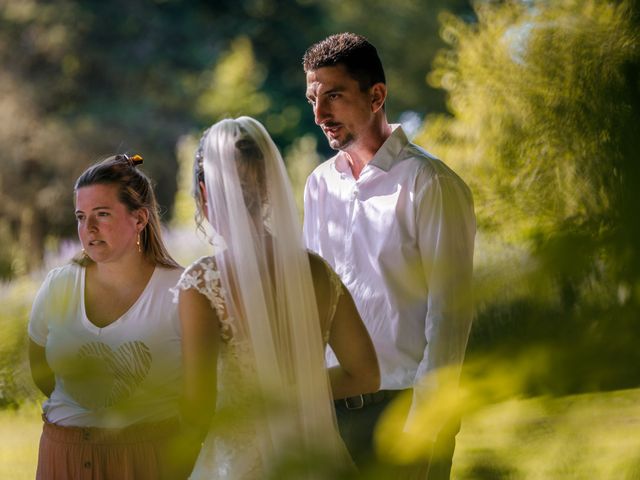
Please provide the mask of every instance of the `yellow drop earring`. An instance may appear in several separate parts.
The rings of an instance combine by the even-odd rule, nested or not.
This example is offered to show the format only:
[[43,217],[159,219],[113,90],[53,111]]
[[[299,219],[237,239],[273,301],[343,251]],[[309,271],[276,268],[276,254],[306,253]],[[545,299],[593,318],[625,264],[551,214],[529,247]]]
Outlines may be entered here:
[[137,237],[136,246],[137,244],[138,252],[141,253],[142,251],[140,240],[140,232],[138,232]]

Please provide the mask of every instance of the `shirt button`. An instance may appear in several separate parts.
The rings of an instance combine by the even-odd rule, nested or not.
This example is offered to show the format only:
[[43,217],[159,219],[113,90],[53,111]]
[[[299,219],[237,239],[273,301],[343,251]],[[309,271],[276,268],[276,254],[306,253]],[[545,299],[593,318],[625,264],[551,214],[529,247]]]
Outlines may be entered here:
[[85,461],[87,462],[84,462],[83,467],[89,469],[87,468],[91,468],[91,462],[89,461]]

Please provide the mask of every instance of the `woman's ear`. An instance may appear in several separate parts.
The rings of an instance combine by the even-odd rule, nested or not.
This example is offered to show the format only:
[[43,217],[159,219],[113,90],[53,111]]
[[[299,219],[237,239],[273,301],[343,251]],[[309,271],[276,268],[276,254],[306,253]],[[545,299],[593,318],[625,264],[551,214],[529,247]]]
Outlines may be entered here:
[[371,107],[373,113],[377,113],[383,106],[386,99],[387,91],[386,85],[382,82],[378,82],[371,87]]
[[207,193],[206,186],[204,182],[205,181],[199,181],[199,189],[201,197],[204,217],[208,219],[208,212]]
[[203,203],[206,203],[207,195],[206,186],[204,182],[205,181],[200,180],[199,183],[199,188],[201,197],[203,201]]
[[140,232],[145,228],[148,223],[149,219],[149,212],[147,208],[139,208],[135,213],[138,230]]

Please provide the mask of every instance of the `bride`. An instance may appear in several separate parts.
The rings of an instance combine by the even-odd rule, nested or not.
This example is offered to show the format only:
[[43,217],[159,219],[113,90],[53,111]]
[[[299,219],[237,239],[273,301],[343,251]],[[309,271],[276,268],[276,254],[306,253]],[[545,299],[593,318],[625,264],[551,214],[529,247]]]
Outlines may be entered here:
[[[353,467],[336,427],[332,399],[376,391],[379,387],[379,369],[373,345],[347,290],[325,261],[304,249],[294,200],[280,153],[262,125],[250,117],[219,121],[203,134],[194,167],[194,194],[198,208],[197,224],[205,217],[213,230],[214,255],[198,259],[184,272],[178,284],[185,382],[184,419],[203,440],[191,479],[334,478]],[[324,365],[324,348],[329,343],[340,363],[327,371]]]

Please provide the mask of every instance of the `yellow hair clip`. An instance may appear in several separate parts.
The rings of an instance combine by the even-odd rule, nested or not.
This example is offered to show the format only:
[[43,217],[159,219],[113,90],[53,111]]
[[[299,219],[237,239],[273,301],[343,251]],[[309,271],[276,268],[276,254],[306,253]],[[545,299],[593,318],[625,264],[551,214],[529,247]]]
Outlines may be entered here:
[[119,154],[115,156],[115,160],[118,161],[124,161],[129,162],[130,166],[135,167],[143,163],[143,158],[142,156],[137,154],[132,156],[131,157],[126,154]]
[[139,165],[143,163],[143,158],[141,155],[137,154],[130,157],[129,158],[129,159],[134,166],[135,166]]

